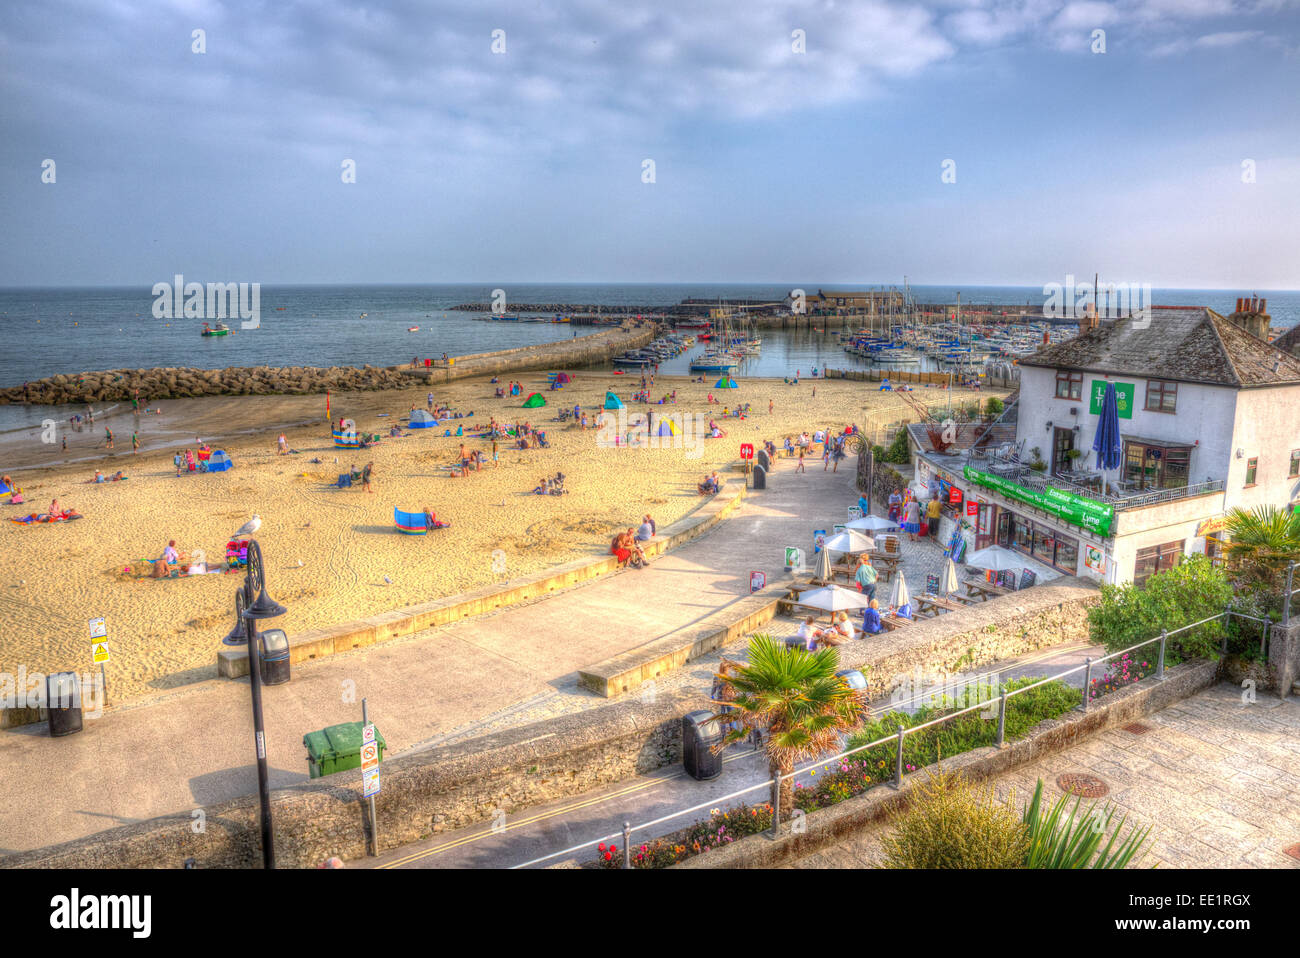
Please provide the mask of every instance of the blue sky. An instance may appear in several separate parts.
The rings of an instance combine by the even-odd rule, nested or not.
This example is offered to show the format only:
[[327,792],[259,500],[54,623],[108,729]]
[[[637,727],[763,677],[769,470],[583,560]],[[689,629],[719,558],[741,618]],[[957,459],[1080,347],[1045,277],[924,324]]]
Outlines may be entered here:
[[[151,284],[180,272],[201,281],[268,282],[887,282],[1041,285],[1091,273],[1162,287],[1300,289],[1297,225],[1300,221],[1300,14],[1295,3],[1206,0],[859,2],[808,0],[441,3],[55,1],[8,9],[0,30],[0,285]],[[341,182],[341,163],[356,161],[356,183]],[[493,30],[505,30],[505,53],[492,53]],[[44,160],[55,160],[55,183],[41,182]],[[642,183],[643,160],[655,161],[655,183]],[[1242,161],[1254,160],[1255,183],[1242,183]],[[956,182],[940,181],[944,160],[955,162]],[[1091,52],[1096,29],[1105,30],[1105,53]],[[205,31],[206,53],[192,52],[197,29]],[[793,51],[793,31],[803,30],[806,52]]]

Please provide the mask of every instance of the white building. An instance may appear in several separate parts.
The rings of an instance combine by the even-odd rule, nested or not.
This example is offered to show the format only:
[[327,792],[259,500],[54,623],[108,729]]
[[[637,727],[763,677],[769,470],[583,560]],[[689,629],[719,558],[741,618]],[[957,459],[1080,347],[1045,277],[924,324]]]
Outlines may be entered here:
[[[1154,307],[1148,322],[1128,318],[1096,327],[1021,360],[1020,394],[996,431],[966,426],[942,452],[943,436],[922,426],[909,427],[918,481],[940,480],[951,506],[939,533],[946,543],[959,525],[969,550],[996,543],[1020,552],[1039,579],[1076,573],[1111,583],[1140,582],[1186,553],[1219,554],[1225,513],[1232,508],[1300,503],[1300,359],[1274,348],[1246,329],[1267,329],[1267,316],[1248,306],[1228,319],[1206,308]],[[1091,449],[1107,384],[1113,382],[1119,395],[1123,459],[1119,469],[1102,474]],[[1015,421],[1015,442],[1010,441],[1010,420]]]

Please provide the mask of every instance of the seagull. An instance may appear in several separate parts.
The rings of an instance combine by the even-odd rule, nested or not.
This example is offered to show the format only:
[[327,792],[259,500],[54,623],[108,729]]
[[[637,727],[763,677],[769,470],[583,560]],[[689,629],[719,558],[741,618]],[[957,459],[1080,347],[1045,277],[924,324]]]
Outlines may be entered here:
[[303,567],[303,561],[299,558],[297,562],[298,567]]
[[251,520],[239,528],[234,534],[232,538],[250,537],[259,530],[262,523],[259,515],[255,514]]
[[392,582],[391,578],[387,575],[386,574],[383,578],[385,583],[390,585],[393,583]]

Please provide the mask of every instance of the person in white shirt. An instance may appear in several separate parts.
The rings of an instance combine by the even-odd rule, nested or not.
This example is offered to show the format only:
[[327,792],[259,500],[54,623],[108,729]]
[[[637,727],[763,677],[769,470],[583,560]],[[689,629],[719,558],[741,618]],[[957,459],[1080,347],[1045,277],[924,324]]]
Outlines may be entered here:
[[817,641],[821,637],[822,633],[815,625],[815,617],[809,615],[801,625],[797,633],[797,638],[804,640],[806,651],[811,651],[815,650]]

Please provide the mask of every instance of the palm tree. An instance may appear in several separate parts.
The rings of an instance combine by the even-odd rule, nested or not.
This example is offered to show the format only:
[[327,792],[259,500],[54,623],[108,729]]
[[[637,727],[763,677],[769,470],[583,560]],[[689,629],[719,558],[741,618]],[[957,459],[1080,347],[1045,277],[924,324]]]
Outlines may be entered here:
[[[736,710],[717,714],[719,720],[736,726],[725,736],[722,745],[743,740],[755,732],[762,732],[772,777],[792,774],[797,762],[834,752],[840,745],[840,734],[858,726],[865,704],[862,694],[850,688],[836,673],[839,655],[833,647],[812,652],[790,647],[766,634],[755,634],[750,641],[747,663],[730,663],[716,674],[722,690],[715,700]],[[793,802],[793,780],[786,777],[773,787],[772,801],[788,814]]]
[[1236,507],[1228,513],[1225,528],[1230,537],[1226,552],[1245,581],[1261,586],[1271,592],[1281,589],[1281,576],[1290,561],[1300,561],[1300,512],[1289,512],[1274,505],[1266,505],[1247,511]]

